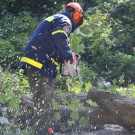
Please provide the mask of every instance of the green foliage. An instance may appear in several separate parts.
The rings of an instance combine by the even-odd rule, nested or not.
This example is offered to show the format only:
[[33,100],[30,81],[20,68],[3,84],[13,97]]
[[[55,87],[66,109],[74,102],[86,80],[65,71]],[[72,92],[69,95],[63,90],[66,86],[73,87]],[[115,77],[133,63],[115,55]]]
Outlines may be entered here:
[[[110,91],[112,92],[116,92],[124,96],[126,96],[130,97],[135,98],[135,85],[133,84],[128,85],[128,87],[120,86],[119,86],[115,83],[117,82],[115,78],[113,81],[113,83],[109,88]],[[120,80],[122,84],[124,80],[123,81],[123,77],[122,75],[119,79],[119,82]]]
[[25,12],[20,12],[18,16],[14,16],[13,14],[8,13],[2,16],[1,21],[1,28],[0,26],[1,31],[0,35],[1,40],[0,41],[0,56],[1,60],[0,62],[2,66],[7,67],[14,67],[18,65],[18,62],[21,55],[24,47],[26,43],[27,42],[29,37],[35,28],[37,24],[37,22],[36,18],[33,18],[29,13]]
[[71,110],[71,111],[76,112],[78,108],[80,108],[84,106],[81,104],[79,99],[72,99],[70,104],[69,107]]
[[73,120],[68,120],[68,125],[71,126],[76,123],[75,122],[74,120]]
[[31,12],[33,14],[37,14],[37,16],[39,15],[48,14],[52,14],[59,10],[60,10],[61,4],[61,2],[56,0],[57,1],[49,0],[45,1],[39,0],[33,0],[35,1],[31,0],[27,1],[28,0],[23,0],[20,4],[20,1],[16,0],[1,0],[1,14],[3,14],[8,11],[9,12],[14,13],[15,15],[19,13],[20,12],[24,11]]
[[92,101],[93,100],[88,99],[90,100],[85,101],[93,107],[98,107],[97,103]]
[[[85,53],[81,55],[83,59],[88,62],[89,68],[97,74],[104,77],[105,78],[110,81],[114,79],[116,79],[118,83],[117,84],[121,85],[118,80],[121,75],[124,75],[124,84],[127,85],[134,82],[135,79],[133,75],[135,70],[134,65],[134,48],[135,39],[134,35],[135,31],[132,29],[134,25],[134,21],[133,23],[134,18],[135,4],[132,2],[122,2],[120,3],[116,1],[107,1],[109,2],[102,3],[101,2],[99,6],[97,6],[86,12],[86,17],[87,17],[84,22],[83,28],[83,32],[89,35],[87,36],[89,37],[85,37],[82,39],[84,43],[85,47]],[[132,13],[130,12],[133,11]]]
[[81,82],[74,79],[76,78],[68,78],[66,83],[67,83],[68,90],[69,92],[80,93],[87,93],[92,86],[92,85],[89,81],[84,83],[83,81]]
[[1,90],[0,95],[0,102],[2,105],[3,107],[5,104],[8,109],[8,112],[11,112],[13,116],[19,115],[20,99],[21,96],[28,93],[26,92],[29,92],[29,86],[27,80],[26,82],[26,78],[23,77],[22,72],[22,71],[17,72],[13,74],[12,74],[7,71],[3,72],[1,67],[0,70],[1,76],[0,83],[1,85],[0,92]]
[[54,112],[54,116],[55,120],[59,121],[61,118],[61,114],[58,112]]
[[34,133],[32,128],[29,128],[25,130],[26,129],[22,130],[21,131],[20,126],[16,125],[5,125],[0,127],[0,131],[1,135],[33,135]]
[[90,82],[89,82],[85,84],[85,86],[86,94],[90,89],[91,87],[92,89],[92,86]]
[[75,92],[76,93],[80,93],[81,91],[81,87],[82,89],[83,84],[78,81],[77,81],[73,78],[68,78],[67,82],[68,90],[71,91]]
[[89,123],[87,118],[83,117],[81,117],[79,121],[80,126],[88,125]]
[[82,37],[79,33],[78,34],[76,30],[73,34],[71,34],[70,38],[70,42],[73,53],[74,51],[76,54],[83,53],[84,53],[84,45],[82,41],[81,43],[82,39]]

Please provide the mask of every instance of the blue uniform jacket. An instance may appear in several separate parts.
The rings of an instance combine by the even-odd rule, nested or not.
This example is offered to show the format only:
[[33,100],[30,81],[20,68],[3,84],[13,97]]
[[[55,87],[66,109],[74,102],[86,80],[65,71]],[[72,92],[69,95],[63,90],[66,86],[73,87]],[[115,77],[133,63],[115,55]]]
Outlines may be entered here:
[[27,68],[31,68],[32,70],[39,71],[39,73],[43,75],[52,80],[56,78],[57,71],[56,67],[57,67],[59,63],[63,62],[63,59],[71,59],[72,57],[72,52],[69,45],[69,41],[68,38],[70,34],[73,30],[73,24],[72,19],[68,11],[65,10],[65,11],[60,14],[56,14],[47,18],[41,22],[33,33],[30,39],[26,45],[23,52],[23,55],[20,61],[19,65],[22,67]]

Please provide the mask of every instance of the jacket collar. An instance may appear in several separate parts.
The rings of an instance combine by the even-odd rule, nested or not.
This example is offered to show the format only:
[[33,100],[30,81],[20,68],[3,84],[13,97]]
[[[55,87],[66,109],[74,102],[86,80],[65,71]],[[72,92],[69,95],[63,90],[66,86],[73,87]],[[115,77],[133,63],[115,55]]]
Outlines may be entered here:
[[70,20],[72,24],[72,33],[74,30],[74,24],[72,18],[70,14],[67,10],[65,10],[60,14],[62,14],[68,17]]

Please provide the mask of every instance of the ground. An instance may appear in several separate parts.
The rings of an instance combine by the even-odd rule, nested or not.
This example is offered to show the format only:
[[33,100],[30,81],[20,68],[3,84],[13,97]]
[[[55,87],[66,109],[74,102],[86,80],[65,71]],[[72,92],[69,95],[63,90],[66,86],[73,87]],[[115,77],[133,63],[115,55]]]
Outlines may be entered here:
[[103,129],[90,131],[88,132],[72,132],[65,134],[61,134],[57,133],[54,135],[135,135],[135,132],[131,133],[125,130],[125,129],[118,125],[108,124],[106,124]]

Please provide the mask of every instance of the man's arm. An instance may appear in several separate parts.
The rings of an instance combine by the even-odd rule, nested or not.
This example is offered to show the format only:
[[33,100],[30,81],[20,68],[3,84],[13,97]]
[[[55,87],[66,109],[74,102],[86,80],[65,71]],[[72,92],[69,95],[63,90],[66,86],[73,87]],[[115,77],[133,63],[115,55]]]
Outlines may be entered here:
[[65,59],[70,60],[72,59],[72,50],[70,48],[70,44],[68,38],[68,33],[69,35],[71,30],[70,26],[71,28],[70,24],[66,23],[60,23],[54,30],[53,28],[52,34],[53,40],[56,47],[61,53]]

